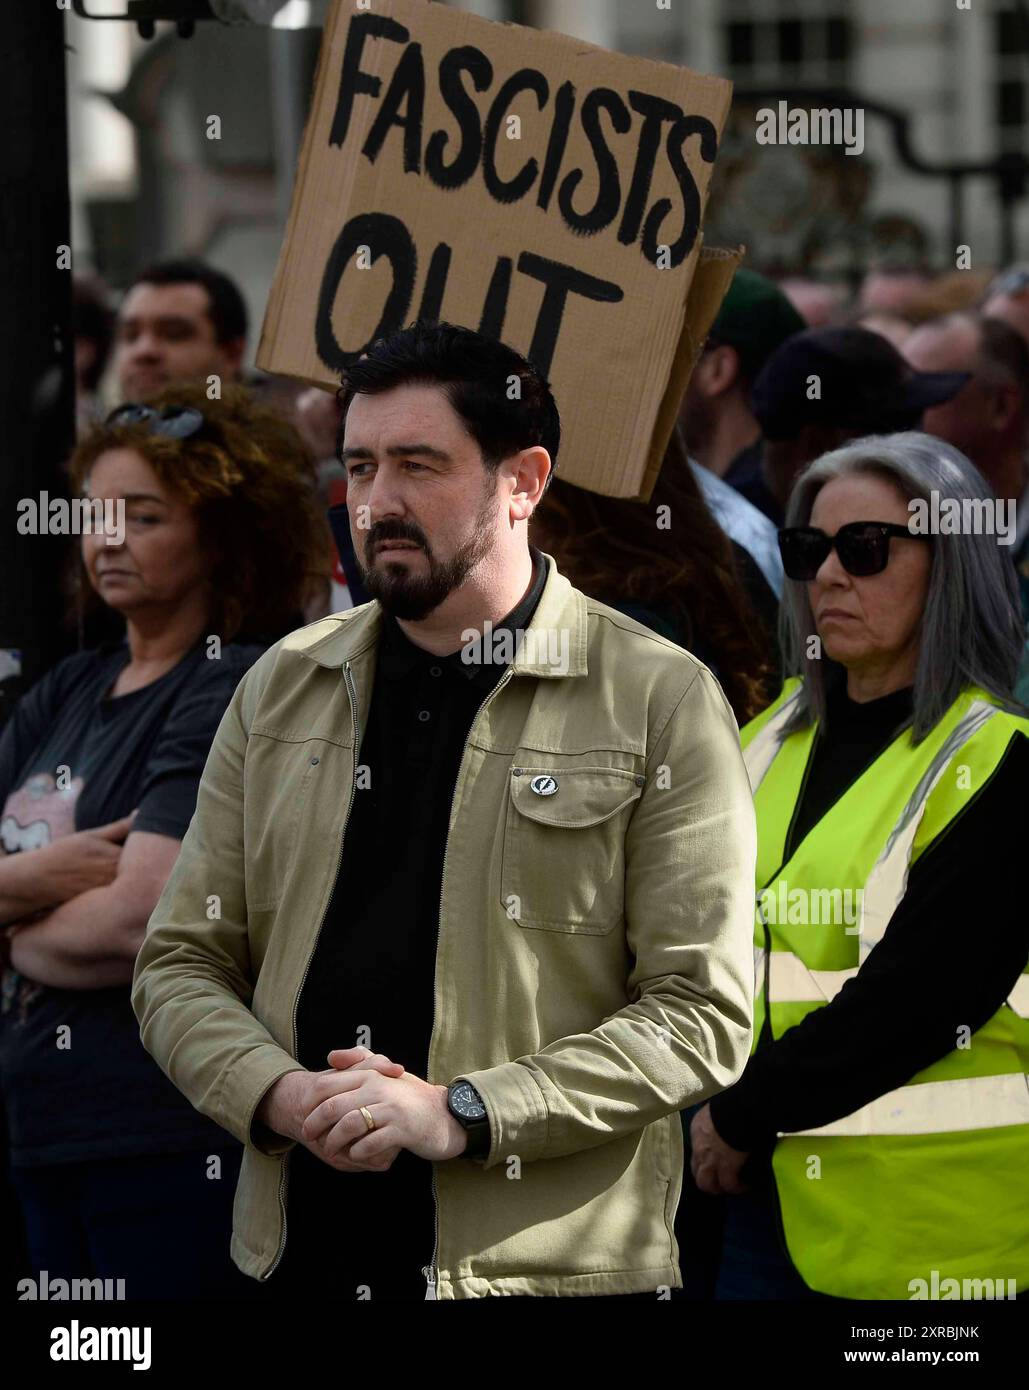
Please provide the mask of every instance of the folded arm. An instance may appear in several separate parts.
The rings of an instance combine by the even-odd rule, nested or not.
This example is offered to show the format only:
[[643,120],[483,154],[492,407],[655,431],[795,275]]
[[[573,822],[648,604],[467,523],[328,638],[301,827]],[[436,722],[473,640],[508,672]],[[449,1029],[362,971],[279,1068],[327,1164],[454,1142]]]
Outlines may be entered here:
[[102,826],[62,836],[48,845],[8,855],[0,849],[0,926],[24,920],[75,898],[91,889],[110,886],[118,873],[124,842],[132,827],[134,814]]
[[50,846],[11,854],[0,850],[0,926],[19,921],[54,906],[60,900],[53,876],[47,870],[47,857]]
[[[121,852],[116,876],[109,885],[82,892],[32,922],[10,928],[10,964],[23,976],[48,986],[67,989],[97,989],[125,984],[131,981],[135,957],[144,936],[147,921],[167,879],[179,851],[180,841],[165,835],[142,831],[130,833]],[[43,849],[13,859],[46,854]]]

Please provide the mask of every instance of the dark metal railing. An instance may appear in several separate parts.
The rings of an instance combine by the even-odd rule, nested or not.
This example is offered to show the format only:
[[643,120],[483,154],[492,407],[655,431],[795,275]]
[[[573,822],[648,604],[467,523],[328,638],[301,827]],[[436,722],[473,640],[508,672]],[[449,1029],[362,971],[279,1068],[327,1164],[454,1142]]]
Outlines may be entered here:
[[987,160],[933,161],[922,156],[916,147],[912,116],[899,108],[866,97],[846,87],[749,87],[736,85],[734,92],[734,105],[776,105],[782,99],[790,106],[811,109],[862,109],[867,115],[882,119],[891,133],[894,153],[904,168],[921,177],[946,179],[949,187],[949,232],[953,246],[965,244],[966,181],[971,178],[988,178],[993,182],[998,200],[1000,218],[999,261],[1005,263],[1015,259],[1015,206],[1029,192],[1029,159],[1023,154],[1008,152]]

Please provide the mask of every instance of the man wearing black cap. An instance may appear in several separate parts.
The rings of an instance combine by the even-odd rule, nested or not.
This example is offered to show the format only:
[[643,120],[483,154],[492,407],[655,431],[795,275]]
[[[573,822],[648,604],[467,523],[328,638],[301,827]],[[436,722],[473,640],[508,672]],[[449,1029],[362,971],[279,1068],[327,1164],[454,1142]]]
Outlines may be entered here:
[[855,326],[802,331],[786,340],[767,362],[755,381],[751,403],[765,439],[762,461],[763,496],[750,496],[780,527],[794,479],[808,463],[854,438],[920,428],[923,412],[952,398],[970,378],[967,372],[917,372],[891,344],[878,334]]

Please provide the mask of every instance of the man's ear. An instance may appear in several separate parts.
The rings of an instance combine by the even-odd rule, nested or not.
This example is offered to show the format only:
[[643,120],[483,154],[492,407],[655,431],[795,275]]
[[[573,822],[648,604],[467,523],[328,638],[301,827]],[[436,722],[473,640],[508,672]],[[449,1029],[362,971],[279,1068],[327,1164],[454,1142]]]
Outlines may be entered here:
[[1022,394],[1016,382],[1006,382],[997,386],[991,394],[988,409],[989,424],[997,431],[1006,431],[1022,409]]
[[737,349],[728,344],[721,343],[712,347],[704,356],[706,394],[715,397],[725,394],[741,379],[741,358]]
[[237,377],[241,370],[246,348],[246,340],[243,336],[221,344],[221,349],[227,360],[230,369]]
[[550,456],[547,450],[541,446],[533,446],[516,456],[514,462],[514,487],[510,500],[510,513],[512,521],[528,520],[540,500],[552,467]]

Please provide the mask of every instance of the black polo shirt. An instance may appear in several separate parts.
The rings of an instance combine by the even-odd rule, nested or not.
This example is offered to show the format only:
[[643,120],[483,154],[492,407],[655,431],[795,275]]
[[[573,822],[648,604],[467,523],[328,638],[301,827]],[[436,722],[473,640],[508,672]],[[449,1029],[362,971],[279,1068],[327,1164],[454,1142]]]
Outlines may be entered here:
[[[384,615],[369,715],[359,754],[360,776],[345,837],[341,867],[297,1009],[298,1061],[309,1070],[324,1070],[329,1050],[361,1044],[402,1063],[407,1070],[425,1079],[433,1023],[435,967],[444,857],[454,789],[468,734],[477,712],[501,678],[505,664],[465,663],[459,651],[439,658],[410,642],[394,619]],[[372,1297],[425,1298],[422,1268],[431,1262],[435,1236],[430,1163],[404,1151],[387,1173],[339,1174],[298,1145],[290,1154],[287,1248],[270,1284],[298,1293],[329,1289],[344,1301],[356,1297],[359,1286],[368,1286]],[[494,630],[526,628],[536,608],[546,580],[546,561],[532,548],[533,577],[525,597]]]

